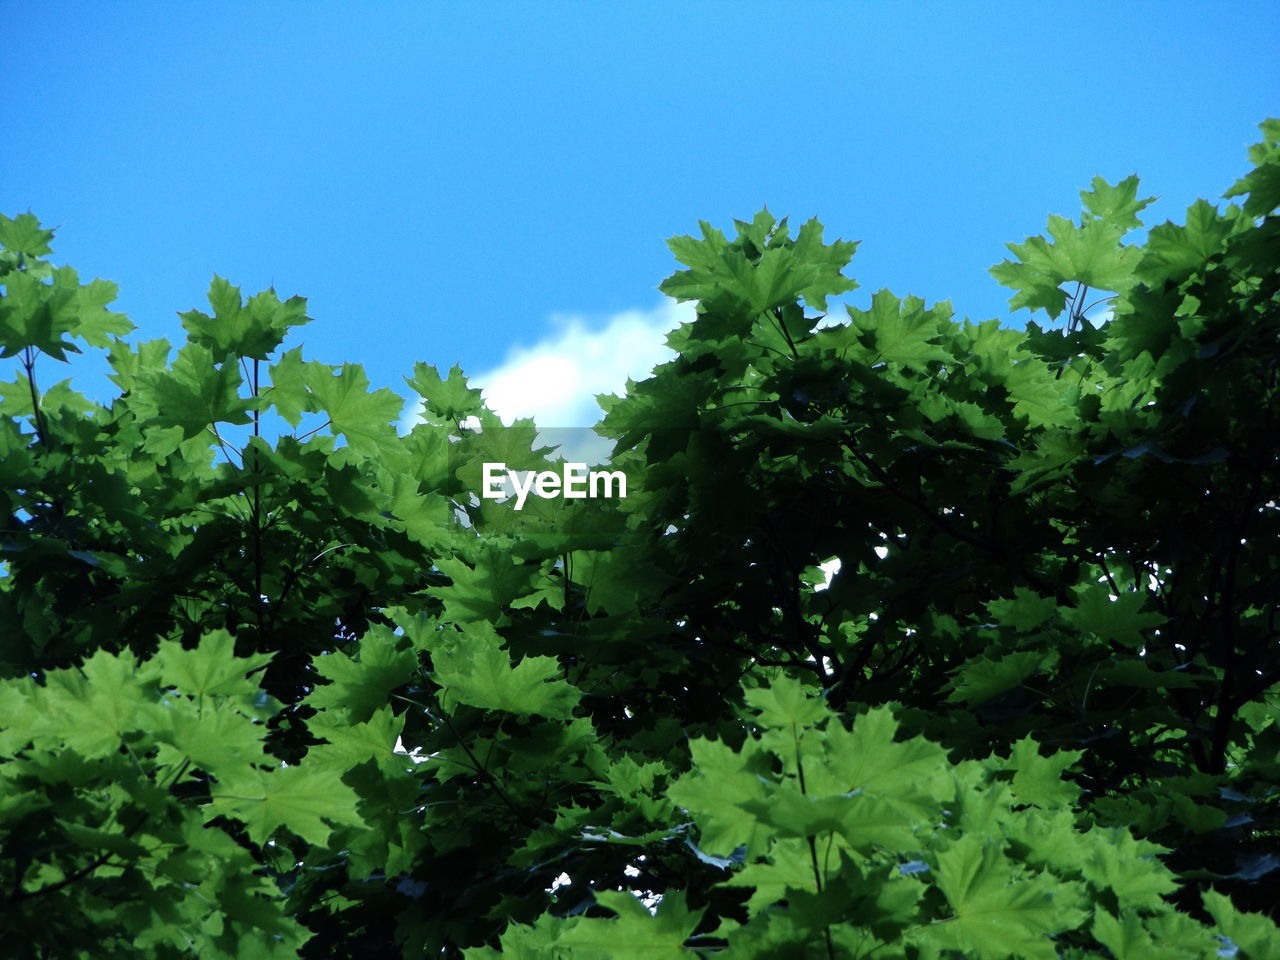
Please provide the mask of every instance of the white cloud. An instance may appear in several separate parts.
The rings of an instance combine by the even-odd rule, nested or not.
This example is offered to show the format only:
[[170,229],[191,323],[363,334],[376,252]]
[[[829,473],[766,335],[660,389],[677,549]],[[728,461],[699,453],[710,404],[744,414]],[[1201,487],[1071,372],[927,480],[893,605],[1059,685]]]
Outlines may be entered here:
[[654,367],[675,357],[665,344],[665,335],[679,324],[694,319],[694,305],[668,299],[652,310],[628,310],[609,317],[601,329],[593,329],[581,315],[553,316],[551,333],[532,347],[512,347],[502,365],[469,378],[472,386],[482,389],[487,405],[508,424],[519,418],[532,417],[540,427],[590,427],[598,421],[602,413],[593,396],[604,393],[622,394],[627,379],[644,380]]
[[[611,449],[611,442],[596,436],[590,429],[604,415],[594,397],[599,394],[623,394],[627,378],[639,381],[649,377],[654,367],[675,357],[664,341],[672,329],[695,318],[695,305],[666,298],[651,310],[630,309],[607,317],[601,326],[580,315],[553,315],[548,334],[532,346],[513,346],[500,366],[468,377],[469,386],[481,389],[487,406],[509,425],[517,419],[532,418],[539,428],[539,442],[557,447],[555,455],[574,461],[604,463]],[[399,428],[405,432],[420,420],[421,401],[409,406]]]

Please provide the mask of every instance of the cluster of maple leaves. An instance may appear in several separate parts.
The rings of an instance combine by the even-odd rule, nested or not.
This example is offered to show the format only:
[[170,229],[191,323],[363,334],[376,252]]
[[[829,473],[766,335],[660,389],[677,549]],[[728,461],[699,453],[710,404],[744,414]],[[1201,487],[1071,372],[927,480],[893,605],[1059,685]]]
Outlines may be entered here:
[[[1280,122],[1271,119],[1225,209],[1202,201],[1129,244],[1145,205],[1134,178],[1085,190],[1079,223],[1058,216],[992,272],[1050,324],[955,321],[950,305],[879,292],[841,323],[820,323],[857,247],[760,212],[730,240],[711,226],[668,243],[683,266],[660,289],[698,304],[696,318],[669,336],[677,358],[600,404],[629,496],[614,500],[529,500],[523,509],[479,496],[485,462],[531,471],[549,464],[532,422],[503,426],[462,374],[418,363],[406,382],[422,405],[422,421],[400,433],[403,399],[350,364],[334,367],[282,348],[306,303],[212,281],[209,312],[182,313],[187,343],[128,342],[129,320],[108,310],[115,286],[50,263],[52,233],[30,215],[0,218],[0,356],[16,361],[0,396],[0,926],[11,957],[828,958],[1266,958],[1273,955],[1280,851],[1280,655],[1276,565],[1280,336]],[[105,351],[119,395],[100,405],[42,375],[83,346]],[[1087,322],[1091,290],[1111,305],[1107,324]]]

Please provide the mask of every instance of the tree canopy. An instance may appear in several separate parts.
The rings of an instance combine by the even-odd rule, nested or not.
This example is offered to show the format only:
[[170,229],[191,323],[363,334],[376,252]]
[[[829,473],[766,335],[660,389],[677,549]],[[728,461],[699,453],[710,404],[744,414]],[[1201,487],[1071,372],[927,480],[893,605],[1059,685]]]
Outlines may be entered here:
[[[134,325],[109,309],[116,287],[50,261],[53,234],[32,215],[0,216],[0,355],[14,364],[0,396],[0,932],[12,958],[560,958],[564,960],[1052,958],[1274,958],[1280,870],[1280,506],[1280,120],[1265,121],[1251,171],[1224,194],[1128,243],[1146,205],[1136,177],[1090,185],[1078,221],[1056,216],[991,271],[1040,322],[957,321],[950,304],[877,291],[867,307],[829,318],[827,300],[856,288],[845,272],[858,246],[759,212],[730,239],[713,225],[667,242],[682,266],[659,289],[696,305],[696,318],[669,334],[676,358],[600,404],[626,497],[505,501],[480,497],[484,464],[547,469],[533,422],[504,426],[461,372],[417,363],[406,383],[423,408],[420,423],[398,431],[404,399],[351,364],[332,366],[286,345],[307,303],[212,280],[208,310],[182,313],[185,344],[126,339]],[[118,396],[98,404],[47,373],[82,349],[106,351]]]

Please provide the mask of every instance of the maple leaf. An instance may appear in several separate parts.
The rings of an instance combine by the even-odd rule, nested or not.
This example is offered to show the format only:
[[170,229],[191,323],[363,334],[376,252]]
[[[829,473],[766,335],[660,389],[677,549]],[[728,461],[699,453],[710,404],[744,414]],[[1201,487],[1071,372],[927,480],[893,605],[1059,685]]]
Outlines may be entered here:
[[1074,423],[1079,415],[1074,401],[1078,398],[1078,387],[1068,381],[1053,378],[1042,361],[1032,358],[1022,358],[1011,367],[1005,380],[1005,387],[1014,403],[1013,410],[1015,415],[1026,419],[1030,427],[1062,426]]
[[315,659],[314,666],[318,676],[330,682],[326,685],[317,685],[306,700],[314,708],[342,711],[350,723],[364,723],[384,704],[390,691],[406,683],[418,668],[418,658],[415,649],[398,649],[401,640],[390,630],[378,624],[370,629],[360,641],[354,657],[337,651]]
[[1211,257],[1221,253],[1240,219],[1238,210],[1230,207],[1231,215],[1221,215],[1215,206],[1200,198],[1187,209],[1185,226],[1168,223],[1152,227],[1142,258],[1136,268],[1136,275],[1153,288],[1169,279],[1202,267]]
[[368,760],[374,760],[385,769],[402,769],[413,763],[403,754],[396,754],[395,748],[404,726],[404,717],[397,717],[389,706],[383,706],[363,722],[349,723],[332,714],[321,713],[312,725],[313,732],[328,741],[309,752],[308,759],[314,758],[317,763],[343,773]]
[[1021,685],[1024,681],[1038,672],[1050,657],[1044,652],[1022,651],[1005,655],[997,659],[981,656],[973,658],[958,668],[951,684],[952,690],[947,698],[948,702],[958,702],[970,707],[977,707],[997,696]]
[[1091,852],[1081,865],[1081,871],[1086,880],[1112,892],[1123,909],[1141,908],[1156,911],[1164,905],[1163,897],[1177,890],[1178,883],[1171,870],[1155,858],[1156,854],[1169,853],[1168,849],[1152,842],[1135,838],[1128,829],[1118,828],[1108,829],[1094,826],[1084,838],[1093,841]]
[[568,928],[556,939],[556,946],[571,950],[575,960],[609,960],[625,950],[624,955],[635,960],[688,960],[690,955],[683,945],[698,923],[703,911],[692,911],[687,907],[685,892],[677,890],[665,893],[653,914],[632,894],[619,891],[598,891],[595,897],[598,904],[617,913],[617,919],[583,918]]
[[442,558],[437,561],[440,570],[452,580],[451,585],[433,590],[445,603],[450,619],[460,623],[486,620],[492,622],[498,620],[505,605],[518,598],[534,591],[539,569],[511,555],[510,549],[500,541],[491,540],[483,545],[472,566],[460,559]]
[[282,303],[273,290],[260,292],[243,304],[240,289],[215,273],[208,294],[208,300],[215,314],[211,317],[195,310],[180,314],[183,326],[189,332],[191,340],[209,348],[215,362],[221,362],[231,356],[263,360],[282,343],[290,328],[312,321],[305,314],[307,301],[301,297],[293,297]]
[[1099,176],[1093,178],[1090,190],[1082,190],[1080,194],[1084,207],[1083,219],[1091,218],[1106,221],[1125,231],[1140,227],[1143,223],[1136,215],[1156,200],[1154,196],[1141,199],[1136,198],[1140,180],[1136,175],[1132,175],[1112,186]]
[[1006,244],[1020,262],[1004,261],[989,270],[1001,284],[1019,291],[1010,301],[1010,308],[1044,309],[1055,319],[1065,307],[1066,295],[1060,285],[1073,281],[1098,289],[1124,293],[1133,284],[1133,273],[1140,256],[1139,249],[1122,245],[1121,238],[1139,222],[1134,214],[1154,199],[1136,200],[1137,178],[1131,177],[1112,188],[1099,178],[1095,178],[1093,191],[1081,193],[1087,209],[1080,228],[1065,218],[1054,215],[1048,218],[1048,232],[1053,242],[1040,235],[1028,238],[1022,244]]
[[116,656],[100,649],[85,660],[81,668],[51,671],[37,701],[42,714],[35,725],[37,731],[58,731],[65,739],[66,747],[88,758],[104,756],[116,752],[125,734],[134,729],[143,702],[135,658],[127,654]]
[[450,369],[447,379],[442,379],[434,366],[419,362],[414,365],[414,377],[405,379],[407,383],[416,390],[423,400],[427,411],[448,421],[457,422],[479,413],[482,408],[482,391],[467,386],[467,381],[460,367],[455,365]]
[[1077,926],[1086,916],[1074,904],[1079,896],[1078,885],[1059,882],[1045,875],[1035,877],[1019,876],[1012,865],[1002,857],[996,843],[967,835],[938,855],[937,883],[955,912],[950,923],[933,925],[918,936],[944,949],[956,949],[977,960],[1008,960],[1009,956],[1036,960],[1056,960],[1058,954],[1049,936]]
[[258,681],[247,677],[270,663],[273,654],[256,653],[243,658],[234,656],[234,641],[226,630],[218,629],[205,634],[193,649],[184,649],[180,643],[173,641],[162,642],[143,675],[160,677],[164,682],[190,697],[212,695],[249,698],[259,693]]
[[867,312],[848,306],[847,311],[854,325],[870,337],[877,355],[873,363],[880,359],[916,370],[927,371],[930,363],[947,361],[953,355],[939,342],[947,328],[950,309],[949,304],[938,304],[926,311],[923,300],[912,296],[901,301],[886,289],[873,294],[871,307]]
[[1079,797],[1081,790],[1077,785],[1063,779],[1063,774],[1083,755],[1083,751],[1058,751],[1048,757],[1040,756],[1038,745],[1029,735],[1013,743],[1007,764],[1014,772],[1012,791],[1017,801],[1050,808],[1071,803]]
[[25,213],[13,218],[0,214],[0,246],[6,249],[30,257],[42,257],[51,253],[50,241],[54,238],[54,230],[42,228],[38,219],[32,213]]
[[1255,169],[1235,182],[1223,196],[1227,198],[1248,196],[1243,205],[1244,212],[1251,217],[1263,217],[1273,212],[1280,204],[1280,119],[1268,118],[1259,125],[1263,135],[1263,140],[1249,148],[1249,158],[1255,165]]
[[815,890],[815,876],[808,844],[802,839],[781,839],[774,840],[767,853],[768,860],[759,860],[749,864],[724,881],[724,885],[753,887],[754,891],[747,902],[750,910],[762,909],[787,898],[790,890]]
[[282,354],[270,368],[270,387],[264,392],[279,414],[295,429],[301,421],[301,414],[311,409],[311,400],[306,388],[308,366],[301,358],[301,347],[297,347]]
[[745,805],[755,800],[767,801],[768,790],[756,771],[763,761],[763,753],[749,743],[740,753],[719,742],[699,739],[690,742],[692,768],[667,788],[666,795],[671,801],[695,815],[701,829],[699,846],[713,855],[726,857],[742,845],[753,855],[768,847],[772,832],[754,815],[745,809]]
[[1280,927],[1265,914],[1239,911],[1227,896],[1210,889],[1203,896],[1205,908],[1213,915],[1219,927],[1232,944],[1245,951],[1249,959],[1268,957],[1280,941]]
[[658,289],[678,300],[703,300],[711,313],[723,313],[728,318],[746,319],[802,297],[817,309],[826,310],[826,297],[856,289],[856,284],[839,273],[855,252],[856,244],[839,241],[827,246],[822,243],[822,226],[814,219],[804,225],[796,241],[787,240],[785,221],[776,229],[767,210],[760,211],[750,224],[737,220],[739,235],[732,243],[706,221],[700,221],[702,240],[687,236],[670,238],[666,243],[678,261],[692,268],[667,278]]
[[308,365],[305,380],[313,396],[315,409],[325,412],[331,420],[334,433],[344,435],[354,451],[373,453],[394,435],[393,423],[401,413],[404,401],[387,387],[368,393],[369,382],[362,368],[348,363],[341,366],[336,374],[325,365]]
[[831,715],[824,704],[807,693],[802,685],[792,678],[781,677],[768,686],[746,691],[745,698],[750,705],[760,711],[759,722],[765,726],[787,728],[793,726],[803,726],[813,724]]
[[265,725],[257,724],[230,706],[216,703],[200,704],[174,697],[151,707],[148,712],[148,729],[152,731],[157,741],[166,745],[159,753],[159,761],[171,770],[186,760],[216,777],[231,776],[264,759],[262,742],[267,733]]
[[93,346],[106,347],[111,335],[123,335],[134,328],[124,315],[108,312],[105,306],[116,298],[117,288],[115,284],[99,280],[81,286],[77,272],[68,266],[42,272],[12,271],[2,277],[7,292],[0,300],[0,358],[10,357],[28,348],[35,348],[58,360],[66,361],[66,352],[81,353],[80,348],[65,337],[76,336]]
[[554,657],[526,657],[513,667],[509,656],[500,648],[500,639],[488,623],[465,625],[465,641],[433,650],[434,678],[444,689],[442,697],[445,702],[456,701],[480,707],[513,713],[538,715],[554,719],[569,719],[581,693],[562,678],[560,665]]
[[234,363],[215,364],[210,349],[190,342],[179,351],[169,371],[148,370],[141,372],[133,387],[135,403],[140,412],[151,417],[161,426],[181,426],[187,439],[201,433],[210,425],[218,423],[246,424],[252,421],[248,413],[251,404],[238,394],[243,378]]
[[257,769],[240,771],[225,777],[213,788],[206,821],[225,814],[244,823],[253,843],[263,844],[282,827],[311,843],[326,846],[333,825],[362,826],[363,822],[356,809],[358,797],[340,778],[340,772],[310,767],[282,767],[269,772]]
[[1163,623],[1166,618],[1156,612],[1141,612],[1147,601],[1146,592],[1128,592],[1112,596],[1106,586],[1101,584],[1087,584],[1076,587],[1077,605],[1071,608],[1063,608],[1061,612],[1065,620],[1080,629],[1091,632],[1104,639],[1135,648],[1145,643],[1144,631]]

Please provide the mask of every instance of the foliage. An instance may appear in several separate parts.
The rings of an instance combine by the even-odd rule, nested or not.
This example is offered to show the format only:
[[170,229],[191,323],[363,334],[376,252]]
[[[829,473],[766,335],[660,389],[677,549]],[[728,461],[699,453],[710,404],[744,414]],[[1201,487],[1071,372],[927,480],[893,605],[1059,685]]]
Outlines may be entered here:
[[[283,347],[306,302],[267,291],[250,298],[215,276],[206,312],[182,313],[186,344],[125,341],[132,324],[108,309],[115,286],[50,263],[52,233],[29,214],[0,218],[0,349],[18,368],[0,387],[0,897],[0,929],[10,957],[891,958],[1264,958],[1274,955],[1280,820],[1277,471],[1280,121],[1269,120],[1232,205],[1197,204],[1130,244],[1144,206],[1136,179],[1092,182],[1078,223],[1057,217],[992,270],[1020,307],[1045,311],[1056,324],[954,321],[950,305],[878,292],[843,323],[824,319],[828,299],[855,288],[843,273],[856,247],[760,212],[730,240],[713,227],[668,242],[683,266],[660,289],[697,303],[697,318],[669,335],[678,357],[601,405],[627,498],[568,502],[531,498],[523,510],[478,496],[482,462],[529,470],[547,464],[530,421],[504,427],[461,373],[417,364],[407,382],[422,404],[422,421],[398,433],[403,400],[349,364],[335,368]],[[61,383],[41,391],[36,368],[86,347],[106,350],[119,396],[98,405]],[[1101,288],[1111,319],[1089,322],[1089,288]]]

